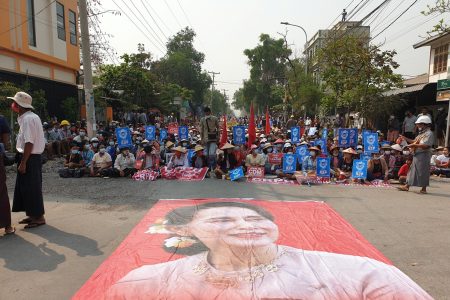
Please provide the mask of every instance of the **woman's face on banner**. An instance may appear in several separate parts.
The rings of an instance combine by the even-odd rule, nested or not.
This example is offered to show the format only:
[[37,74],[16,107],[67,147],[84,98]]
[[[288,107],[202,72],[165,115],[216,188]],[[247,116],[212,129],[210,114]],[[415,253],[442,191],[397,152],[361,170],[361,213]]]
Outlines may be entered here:
[[196,237],[210,249],[226,246],[239,247],[260,247],[267,246],[274,243],[278,238],[278,227],[275,223],[259,214],[251,209],[235,207],[220,207],[218,208],[211,208],[198,211],[191,222],[188,225],[190,233]]

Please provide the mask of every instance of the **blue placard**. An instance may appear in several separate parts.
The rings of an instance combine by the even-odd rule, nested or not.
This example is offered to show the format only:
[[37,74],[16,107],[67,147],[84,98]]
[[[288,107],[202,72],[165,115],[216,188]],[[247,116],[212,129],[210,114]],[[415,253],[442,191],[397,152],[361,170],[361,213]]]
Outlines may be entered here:
[[297,127],[291,127],[291,139],[292,143],[299,143],[300,141],[300,127],[296,126]]
[[327,153],[327,143],[326,139],[319,139],[315,140],[315,141],[314,145],[317,146],[319,145],[323,154],[327,155],[328,151]]
[[192,158],[195,154],[195,150],[193,149],[188,149],[187,155],[189,166],[192,167],[191,163],[192,159]]
[[283,173],[287,174],[291,173],[291,174],[295,172],[296,170],[296,155],[294,154],[284,154],[283,157]]
[[229,171],[229,174],[231,181],[235,181],[236,180],[244,177],[245,176],[243,167],[242,166],[235,169]]
[[296,148],[296,154],[299,164],[302,164],[304,157],[308,156],[309,154],[308,149],[308,145],[301,145]]
[[371,159],[371,154],[367,153],[361,153],[360,155],[360,159],[363,160],[367,160],[367,161]]
[[378,137],[378,133],[366,133],[363,136],[364,153],[378,153],[380,149],[379,150]]
[[350,129],[349,130],[349,140],[350,146],[355,147],[357,146],[358,140],[358,129],[356,128],[352,128]]
[[161,142],[165,140],[166,138],[167,140],[168,133],[167,129],[160,129],[159,139]]
[[328,137],[328,129],[327,128],[323,128],[322,133],[322,137],[323,139],[327,139]]
[[236,145],[241,145],[245,144],[246,139],[245,138],[245,126],[234,126],[233,129],[233,144]]
[[132,147],[132,141],[131,132],[129,128],[128,127],[125,127],[121,128],[116,128],[115,133],[116,133],[117,143],[119,148],[124,147]]
[[363,129],[362,132],[363,137],[365,134],[372,133],[372,131],[367,129]]
[[338,131],[338,146],[341,147],[346,148],[350,147],[350,129],[343,128],[339,128]]
[[317,162],[316,175],[319,177],[330,177],[330,158],[323,158],[319,157],[318,159],[317,157]]
[[357,179],[366,179],[367,177],[368,160],[363,160],[359,159],[361,160],[355,160],[353,161],[352,174],[352,178]]
[[188,126],[179,126],[178,130],[179,134],[179,138],[180,142],[182,140],[188,140],[189,138],[188,134],[189,134]]
[[148,141],[152,141],[156,139],[156,127],[151,125],[149,126],[145,126],[145,137]]

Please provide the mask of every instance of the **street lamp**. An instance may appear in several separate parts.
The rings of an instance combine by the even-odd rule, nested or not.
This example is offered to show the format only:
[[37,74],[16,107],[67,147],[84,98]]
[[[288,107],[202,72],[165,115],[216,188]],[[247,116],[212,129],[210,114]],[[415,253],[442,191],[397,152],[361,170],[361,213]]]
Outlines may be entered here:
[[[306,40],[306,45],[308,42],[308,38],[306,30],[301,26],[300,25],[292,24],[288,22],[281,22],[282,25],[298,27],[299,28],[304,32]],[[306,75],[308,72],[308,51],[306,51],[306,55],[305,62],[306,66],[305,71],[306,69]]]

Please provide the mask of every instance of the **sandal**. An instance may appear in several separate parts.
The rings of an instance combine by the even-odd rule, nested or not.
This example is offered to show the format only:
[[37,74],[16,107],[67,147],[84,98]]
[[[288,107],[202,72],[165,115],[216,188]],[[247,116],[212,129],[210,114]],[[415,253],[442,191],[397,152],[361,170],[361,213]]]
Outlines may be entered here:
[[5,235],[7,235],[14,234],[16,230],[15,227],[10,227],[9,229],[5,229]]
[[28,217],[24,219],[23,219],[17,223],[21,224],[28,224],[32,222],[32,218]]
[[429,192],[425,191],[419,190],[421,191],[417,191],[414,193],[419,194],[429,194],[427,193]]
[[403,186],[399,187],[396,188],[400,191],[403,191],[408,192],[409,190],[409,189]]
[[31,222],[29,223],[25,226],[23,227],[26,229],[35,228],[46,224],[45,220],[44,222]]

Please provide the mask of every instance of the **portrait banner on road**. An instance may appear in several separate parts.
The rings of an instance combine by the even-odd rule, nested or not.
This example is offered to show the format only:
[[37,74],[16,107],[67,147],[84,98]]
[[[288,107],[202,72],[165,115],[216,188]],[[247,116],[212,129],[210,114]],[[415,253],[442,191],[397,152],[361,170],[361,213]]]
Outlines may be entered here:
[[329,178],[330,176],[330,158],[325,158],[319,157],[318,159],[317,157],[317,162],[316,175],[319,177]]
[[246,140],[245,135],[245,131],[246,127],[244,126],[234,126],[233,129],[233,144],[236,145],[241,145],[245,144]]
[[245,177],[244,170],[242,166],[235,169],[229,171],[230,180],[233,181],[237,180],[241,178]]
[[263,167],[248,167],[247,170],[247,175],[248,177],[257,178],[264,178],[265,174],[265,168]]
[[161,174],[161,178],[166,179],[185,181],[203,181],[207,173],[208,169],[207,167],[202,168],[184,167],[179,167],[171,169],[169,169],[166,167],[162,167],[160,170]]
[[355,179],[366,179],[367,177],[368,160],[363,160],[359,159],[361,160],[355,160],[353,161],[352,174],[352,178]]
[[292,143],[299,143],[300,141],[301,136],[300,135],[300,127],[296,126],[297,127],[291,127],[291,139]]
[[145,139],[149,140],[147,141],[152,141],[156,139],[156,127],[152,125],[148,126],[145,126]]
[[[94,273],[74,296],[72,300],[111,299],[172,299],[205,300],[252,299],[253,295],[260,299],[422,299],[426,300],[433,299],[412,280],[398,269],[332,208],[323,202],[307,201],[298,202],[243,199],[172,199],[158,201],[118,247]],[[261,249],[266,256],[257,256],[264,263],[256,262],[251,254]],[[242,261],[243,266],[239,271],[229,272],[235,267],[232,261]],[[252,230],[241,231],[242,225],[250,222]],[[231,249],[228,253],[220,252],[216,249]],[[221,257],[220,264],[213,264]]]
[[268,160],[269,164],[274,165],[281,165],[283,156],[283,153],[269,153],[268,156]]
[[297,161],[296,156],[295,154],[284,154],[283,159],[283,173],[290,174],[294,173],[296,169],[296,165]]
[[378,133],[367,133],[363,134],[363,141],[364,153],[369,153],[367,154],[373,153],[377,153],[381,150],[379,148],[378,137]]
[[162,142],[167,139],[168,135],[168,133],[167,129],[160,129],[159,134],[160,132],[159,137],[160,142]]
[[189,133],[188,126],[179,126],[178,128],[178,132],[179,140],[188,140],[189,138]]
[[124,147],[132,147],[132,141],[131,132],[129,128],[128,127],[125,127],[121,128],[116,128],[115,133],[116,133],[117,143],[119,148]]
[[282,185],[298,185],[298,182],[294,180],[289,180],[281,178],[247,178],[247,183],[262,184]]

